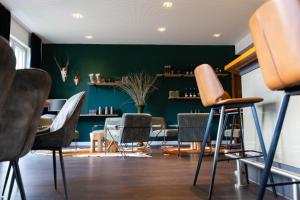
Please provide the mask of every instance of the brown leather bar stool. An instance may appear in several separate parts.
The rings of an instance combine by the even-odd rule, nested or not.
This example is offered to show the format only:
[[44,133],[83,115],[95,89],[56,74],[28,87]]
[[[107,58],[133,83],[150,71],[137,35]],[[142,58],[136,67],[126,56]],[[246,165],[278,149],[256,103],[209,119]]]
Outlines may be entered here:
[[300,95],[300,0],[270,0],[261,6],[253,15],[250,19],[249,23],[259,63],[266,85],[272,90],[281,90],[286,91],[282,101],[268,154],[265,164],[263,175],[260,181],[260,187],[257,199],[263,199],[265,188],[269,186],[295,184],[299,184],[300,182],[291,182],[268,184],[268,180],[277,146],[290,97],[291,96]]
[[[205,133],[202,144],[197,167],[194,180],[194,187],[196,184],[201,165],[205,150],[205,147],[210,134],[210,130],[214,114],[214,112],[219,110],[220,114],[219,121],[217,136],[212,168],[212,174],[209,193],[209,199],[211,199],[213,190],[215,176],[217,167],[217,163],[219,160],[219,156],[221,144],[224,132],[225,125],[227,120],[226,110],[234,108],[241,112],[241,108],[251,107],[253,117],[262,152],[262,153],[255,151],[250,150],[244,151],[244,149],[241,151],[233,151],[227,153],[241,153],[241,158],[249,158],[260,157],[264,156],[266,158],[267,155],[256,111],[255,104],[256,103],[263,101],[263,99],[258,97],[250,98],[230,98],[226,97],[224,90],[217,76],[211,66],[207,64],[202,64],[196,68],[194,72],[196,79],[201,98],[202,104],[206,107],[210,107],[211,109]],[[244,152],[252,152],[257,153],[257,155],[249,156],[245,156]],[[275,188],[273,188],[274,194],[276,194]],[[272,182],[272,176],[271,179]]]

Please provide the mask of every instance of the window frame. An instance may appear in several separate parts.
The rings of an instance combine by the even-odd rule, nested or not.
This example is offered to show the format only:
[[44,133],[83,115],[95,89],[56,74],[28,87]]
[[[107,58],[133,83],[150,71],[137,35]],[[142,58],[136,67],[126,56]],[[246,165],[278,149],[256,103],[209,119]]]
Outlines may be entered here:
[[[30,47],[29,47],[22,42],[14,36],[12,35],[10,35],[10,45],[14,52],[16,54],[16,49],[20,49],[19,50],[24,52],[24,63],[22,67],[21,68],[17,68],[17,64],[16,67],[16,69],[22,69],[30,68],[31,51]],[[16,55],[16,59],[18,59],[17,56],[18,55]]]

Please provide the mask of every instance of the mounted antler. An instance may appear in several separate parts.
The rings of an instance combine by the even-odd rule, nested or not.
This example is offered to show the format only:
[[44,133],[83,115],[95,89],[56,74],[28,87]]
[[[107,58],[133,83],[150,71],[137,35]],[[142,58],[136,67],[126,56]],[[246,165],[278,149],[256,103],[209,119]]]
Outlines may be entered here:
[[63,66],[61,66],[61,65],[57,60],[55,56],[54,57],[55,62],[61,73],[62,81],[65,82],[67,78],[67,74],[69,65],[69,58],[67,58],[67,61],[65,65]]

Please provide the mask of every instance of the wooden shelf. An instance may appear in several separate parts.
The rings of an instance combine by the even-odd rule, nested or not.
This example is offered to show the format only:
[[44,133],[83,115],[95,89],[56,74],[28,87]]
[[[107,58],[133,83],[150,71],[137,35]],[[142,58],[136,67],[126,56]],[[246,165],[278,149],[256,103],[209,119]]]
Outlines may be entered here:
[[120,82],[107,82],[103,83],[87,83],[91,86],[118,86],[122,83]]
[[[157,77],[161,77],[174,78],[191,78],[195,77],[194,74],[156,74]],[[224,77],[230,75],[227,73],[220,73],[218,74],[217,72],[217,76]]]
[[167,77],[171,78],[186,77],[194,77],[194,74],[156,74],[157,77]]
[[168,97],[169,100],[199,100],[202,98],[198,97]]
[[117,114],[113,114],[103,115],[105,114],[101,115],[89,114],[80,114],[80,117],[116,117],[120,116]]

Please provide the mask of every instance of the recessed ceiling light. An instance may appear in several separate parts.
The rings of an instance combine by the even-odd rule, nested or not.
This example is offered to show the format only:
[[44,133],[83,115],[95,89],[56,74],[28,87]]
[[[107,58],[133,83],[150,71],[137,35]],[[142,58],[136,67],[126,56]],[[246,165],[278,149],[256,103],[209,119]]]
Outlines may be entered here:
[[213,37],[217,38],[221,36],[221,34],[220,33],[216,33],[212,35]]
[[166,27],[160,27],[156,29],[158,30],[157,31],[161,32],[165,32],[166,31]]
[[85,38],[88,39],[93,39],[93,36],[91,35],[86,35]]
[[75,19],[82,19],[83,17],[84,16],[80,13],[72,13],[72,17]]
[[164,2],[162,6],[165,8],[171,8],[173,5],[173,3],[169,1],[165,2]]

